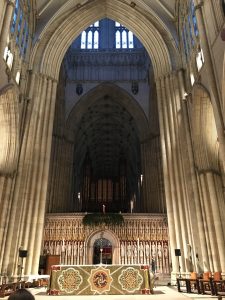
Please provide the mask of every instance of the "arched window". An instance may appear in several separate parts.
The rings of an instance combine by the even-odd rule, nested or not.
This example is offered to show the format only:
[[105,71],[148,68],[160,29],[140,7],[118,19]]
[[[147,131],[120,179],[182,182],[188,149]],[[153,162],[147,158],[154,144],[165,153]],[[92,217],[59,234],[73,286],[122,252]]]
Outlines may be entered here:
[[89,31],[87,35],[87,47],[88,49],[92,49],[93,47],[92,43],[93,45],[93,35],[92,31]]
[[119,23],[107,18],[105,18],[96,22],[83,31],[79,37],[73,45],[73,48],[93,50],[97,49],[101,50],[106,49],[131,49],[138,48],[142,47],[141,43],[138,40],[131,31],[130,31],[125,27]]
[[197,37],[199,33],[198,30],[197,21],[195,13],[195,9],[193,0],[191,0],[191,13],[193,26],[195,35]]
[[19,0],[16,0],[14,11],[12,23],[11,28],[11,32],[14,33],[16,25],[17,18],[18,16],[19,4]]
[[94,49],[98,49],[99,47],[99,33],[100,32],[96,31],[94,33],[94,40],[93,41]]
[[194,46],[195,42],[193,37],[192,30],[191,18],[189,14],[188,16],[188,20],[189,30],[191,42],[192,46]]
[[98,49],[99,47],[99,21],[96,22],[88,27],[85,31],[82,32],[81,37],[81,43],[80,45],[81,49]]
[[133,34],[130,30],[128,33],[129,48],[134,48],[134,45]]
[[28,42],[29,36],[29,28],[28,23],[29,25],[30,5],[30,0],[16,0],[15,5],[14,12],[11,24],[11,34],[14,35],[15,41],[16,39],[16,44],[19,48],[21,56],[25,56],[27,49]]
[[181,24],[180,25],[182,29],[181,33],[182,37],[183,46],[185,54],[185,56],[187,61],[192,52],[192,49],[197,47],[198,45],[198,37],[199,33],[198,30],[197,21],[195,13],[195,9],[193,0],[190,0],[189,4],[188,6],[184,5],[182,7],[180,12],[179,13],[180,16],[183,16],[179,19],[181,20]]
[[124,30],[122,32],[122,48],[128,48],[127,45],[127,32],[128,31]]
[[121,35],[119,30],[117,30],[115,34],[115,42],[116,48],[120,49],[121,47]]
[[121,49],[121,48],[125,49],[130,48],[134,48],[133,35],[133,33],[124,27],[124,26],[117,22],[115,22],[115,48],[117,49]]
[[81,49],[85,49],[86,47],[86,34],[87,36],[86,31],[83,31],[81,35]]

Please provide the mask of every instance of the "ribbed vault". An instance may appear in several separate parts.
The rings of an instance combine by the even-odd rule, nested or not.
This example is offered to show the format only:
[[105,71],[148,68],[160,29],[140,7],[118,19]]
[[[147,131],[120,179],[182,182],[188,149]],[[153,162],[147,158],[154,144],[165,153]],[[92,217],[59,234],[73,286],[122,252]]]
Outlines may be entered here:
[[152,61],[155,77],[157,78],[161,75],[170,72],[172,68],[170,54],[162,36],[152,22],[137,10],[133,9],[130,5],[119,0],[110,1],[106,0],[103,1],[98,0],[94,1],[91,1],[80,7],[76,7],[66,15],[58,16],[48,26],[48,30],[44,29],[40,36],[33,53],[32,65],[36,67],[42,73],[57,79],[63,58],[68,48],[76,37],[87,27],[96,21],[106,17],[117,21],[121,23],[135,34],[143,44],[147,51]]

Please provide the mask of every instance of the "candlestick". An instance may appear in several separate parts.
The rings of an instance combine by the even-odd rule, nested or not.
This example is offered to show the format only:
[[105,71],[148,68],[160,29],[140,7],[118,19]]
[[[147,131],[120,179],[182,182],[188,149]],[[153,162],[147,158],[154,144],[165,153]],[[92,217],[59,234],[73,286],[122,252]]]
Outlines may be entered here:
[[130,211],[132,214],[133,211],[134,203],[132,198],[130,201]]
[[137,241],[138,255],[137,259],[138,257],[138,265],[139,263],[139,239],[138,237]]

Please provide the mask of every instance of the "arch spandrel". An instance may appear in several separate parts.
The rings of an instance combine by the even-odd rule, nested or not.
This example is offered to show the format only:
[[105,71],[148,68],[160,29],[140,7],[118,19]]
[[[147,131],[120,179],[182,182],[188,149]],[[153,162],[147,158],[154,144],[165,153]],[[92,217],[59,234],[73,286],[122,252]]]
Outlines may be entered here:
[[99,1],[101,0],[88,3],[84,6],[70,13],[59,26],[55,29],[54,25],[50,26],[48,31],[41,35],[37,45],[35,45],[30,67],[34,66],[37,70],[36,71],[57,79],[62,61],[67,50],[75,38],[86,28],[91,24],[98,20],[106,17],[117,21],[121,23],[135,34],[145,47],[151,59],[156,79],[163,74],[171,73],[172,65],[169,51],[165,42],[162,36],[150,20],[138,11],[133,9],[131,6],[119,1]]

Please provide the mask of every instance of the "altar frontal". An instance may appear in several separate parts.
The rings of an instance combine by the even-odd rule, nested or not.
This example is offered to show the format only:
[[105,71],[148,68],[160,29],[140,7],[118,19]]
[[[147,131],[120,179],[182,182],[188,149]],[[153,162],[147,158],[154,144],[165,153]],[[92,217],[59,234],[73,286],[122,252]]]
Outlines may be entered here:
[[81,266],[73,265],[55,265],[51,267],[50,285],[48,293],[51,295],[90,295],[107,294],[111,295],[144,294],[148,294],[153,293],[154,278],[153,274],[149,272],[149,267],[145,265],[93,265],[85,265]]

